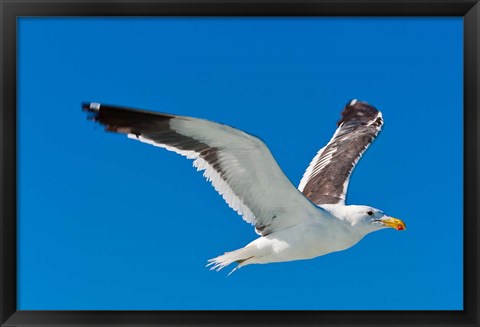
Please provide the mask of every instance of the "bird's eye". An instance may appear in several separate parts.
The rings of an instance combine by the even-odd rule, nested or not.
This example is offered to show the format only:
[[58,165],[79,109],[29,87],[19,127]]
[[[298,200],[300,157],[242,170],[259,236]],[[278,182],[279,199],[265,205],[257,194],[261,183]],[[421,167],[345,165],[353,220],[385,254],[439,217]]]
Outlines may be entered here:
[[367,214],[371,216],[372,214],[373,216],[373,211],[368,211]]

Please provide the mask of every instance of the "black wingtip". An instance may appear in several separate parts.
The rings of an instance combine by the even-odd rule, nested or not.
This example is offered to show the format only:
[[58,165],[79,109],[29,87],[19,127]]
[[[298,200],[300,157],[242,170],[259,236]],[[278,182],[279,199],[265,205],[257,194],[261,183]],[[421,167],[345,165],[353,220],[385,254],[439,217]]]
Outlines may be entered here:
[[82,110],[87,112],[87,119],[90,120],[96,121],[100,111],[100,104],[95,102],[83,102],[82,105]]
[[341,113],[341,119],[337,122],[337,126],[339,126],[343,123],[350,122],[363,123],[367,123],[371,119],[375,119],[378,114],[378,110],[367,102],[358,100],[359,99],[353,99],[348,102]]
[[100,109],[100,103],[92,102],[83,102],[82,104],[82,108],[84,111],[93,112],[98,112]]

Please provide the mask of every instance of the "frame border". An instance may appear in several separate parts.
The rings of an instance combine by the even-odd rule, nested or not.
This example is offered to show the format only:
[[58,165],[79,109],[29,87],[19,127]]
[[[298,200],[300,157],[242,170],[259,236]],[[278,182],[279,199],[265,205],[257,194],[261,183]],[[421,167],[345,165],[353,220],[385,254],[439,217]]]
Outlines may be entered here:
[[[83,0],[0,0],[0,79],[0,182],[1,186],[0,193],[0,326],[153,326],[176,325],[192,326],[271,325],[325,326],[416,325],[451,325],[476,326],[480,324],[479,301],[479,235],[478,184],[479,145],[480,71],[480,0],[260,0],[101,0],[97,1]],[[464,310],[456,311],[32,311],[17,311],[17,267],[16,252],[17,242],[16,215],[17,205],[16,130],[17,78],[16,74],[17,56],[17,17],[24,16],[207,16],[462,16],[464,21],[464,237]]]

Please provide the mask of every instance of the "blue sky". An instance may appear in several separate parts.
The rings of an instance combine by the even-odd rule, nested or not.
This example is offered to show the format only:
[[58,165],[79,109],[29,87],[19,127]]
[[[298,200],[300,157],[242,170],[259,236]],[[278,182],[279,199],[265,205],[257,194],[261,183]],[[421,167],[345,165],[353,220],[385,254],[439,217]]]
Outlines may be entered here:
[[[463,309],[462,216],[462,129],[462,18],[44,18],[19,18],[18,168],[18,309],[90,309],[135,310],[200,309],[312,309],[317,310],[372,309]],[[213,272],[205,268],[207,259],[243,246],[257,237],[252,228],[231,210],[184,157],[109,133],[87,120],[79,105],[86,100],[199,117],[225,123],[263,138],[285,173],[296,186],[313,156],[332,136],[343,107],[352,97],[367,101],[383,112],[385,127],[353,172],[347,203],[372,205],[406,221],[407,231],[383,230],[370,235],[349,250],[310,260],[244,267],[227,278],[227,271]]]

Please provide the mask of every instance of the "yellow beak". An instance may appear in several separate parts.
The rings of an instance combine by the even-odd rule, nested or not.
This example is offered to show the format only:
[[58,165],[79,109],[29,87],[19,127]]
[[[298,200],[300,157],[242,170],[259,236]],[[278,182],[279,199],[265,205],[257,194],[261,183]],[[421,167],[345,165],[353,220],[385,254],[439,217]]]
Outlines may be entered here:
[[405,224],[402,220],[396,218],[390,217],[389,218],[383,219],[381,220],[383,224],[389,227],[394,228],[397,230],[404,230],[406,229],[406,225]]

